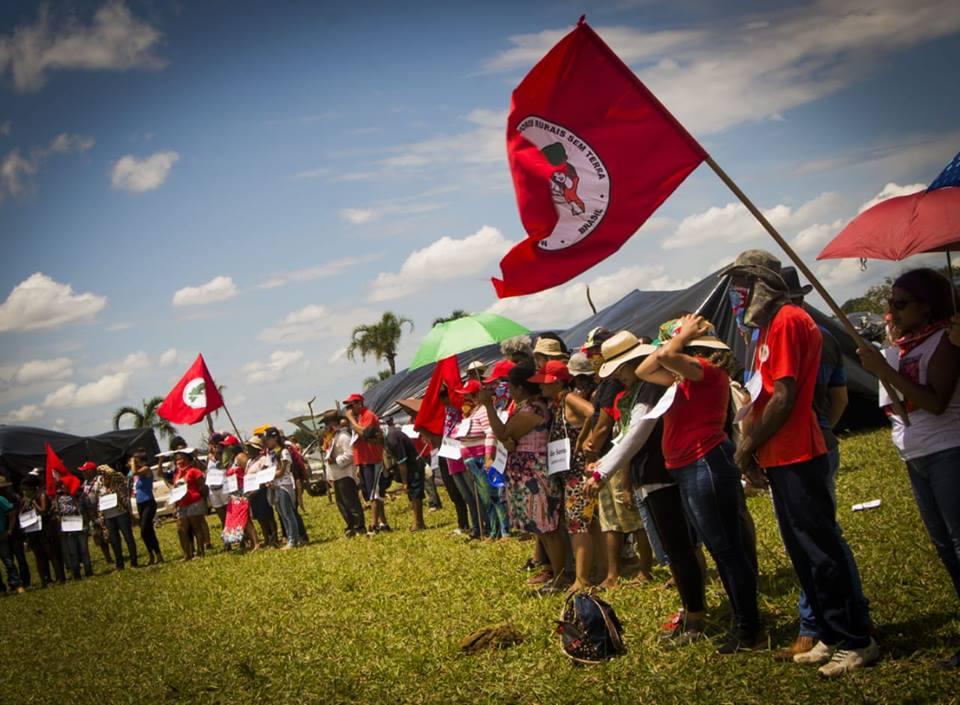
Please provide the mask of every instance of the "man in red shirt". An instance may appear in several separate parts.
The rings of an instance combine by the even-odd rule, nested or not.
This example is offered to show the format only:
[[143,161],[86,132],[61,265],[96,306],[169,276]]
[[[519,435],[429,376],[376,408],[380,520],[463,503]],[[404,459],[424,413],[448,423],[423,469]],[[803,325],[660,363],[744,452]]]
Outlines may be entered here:
[[832,678],[868,664],[878,658],[878,647],[869,634],[869,617],[857,597],[851,563],[846,555],[829,487],[829,467],[826,447],[813,406],[813,396],[819,370],[822,340],[817,324],[802,308],[790,302],[778,259],[763,250],[749,250],[740,254],[734,265],[725,272],[731,277],[731,294],[735,316],[747,326],[760,329],[752,370],[762,379],[736,453],[736,462],[754,483],[769,482],[784,544],[821,630],[820,641],[809,651],[794,655],[794,662],[820,666],[820,675]]
[[382,495],[386,488],[386,479],[383,472],[383,457],[384,441],[379,419],[375,413],[365,407],[363,395],[352,394],[344,401],[346,417],[355,436],[352,445],[355,466],[359,469],[363,494],[366,501],[371,502],[372,514],[370,528],[374,531],[391,531],[387,522]]

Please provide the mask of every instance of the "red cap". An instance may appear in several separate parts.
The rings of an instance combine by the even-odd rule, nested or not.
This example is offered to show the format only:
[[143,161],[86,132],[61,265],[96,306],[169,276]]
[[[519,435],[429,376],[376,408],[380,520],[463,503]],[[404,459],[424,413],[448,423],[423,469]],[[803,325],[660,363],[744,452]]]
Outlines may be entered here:
[[235,435],[228,434],[222,439],[221,444],[225,446],[237,446],[241,445],[240,442]]
[[346,404],[350,404],[356,402],[364,403],[364,397],[359,394],[352,394],[346,398],[343,403]]
[[91,461],[87,461],[78,468],[79,471],[83,471],[95,469],[97,468],[97,464]]
[[516,366],[515,363],[509,360],[502,360],[494,364],[490,375],[483,379],[483,383],[488,384],[506,378],[511,370]]
[[560,360],[549,360],[537,373],[528,379],[529,382],[539,384],[548,384],[560,381],[568,383],[572,378],[566,363]]
[[464,386],[456,390],[456,393],[462,395],[470,395],[477,394],[481,388],[481,384],[477,379],[472,379],[467,381]]

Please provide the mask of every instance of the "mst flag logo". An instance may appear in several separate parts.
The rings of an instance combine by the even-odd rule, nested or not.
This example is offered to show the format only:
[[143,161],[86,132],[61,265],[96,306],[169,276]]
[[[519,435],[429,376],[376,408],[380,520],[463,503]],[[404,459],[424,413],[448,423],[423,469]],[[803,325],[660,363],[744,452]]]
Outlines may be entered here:
[[197,377],[189,381],[184,388],[183,393],[183,400],[186,405],[194,409],[206,408],[205,380],[201,377]]
[[537,242],[537,246],[545,250],[558,250],[570,247],[586,238],[600,223],[607,212],[610,194],[610,179],[606,168],[598,155],[585,141],[570,129],[536,116],[529,116],[519,122],[516,131],[539,148],[554,170],[551,175],[550,189],[558,217],[556,225],[546,238]]

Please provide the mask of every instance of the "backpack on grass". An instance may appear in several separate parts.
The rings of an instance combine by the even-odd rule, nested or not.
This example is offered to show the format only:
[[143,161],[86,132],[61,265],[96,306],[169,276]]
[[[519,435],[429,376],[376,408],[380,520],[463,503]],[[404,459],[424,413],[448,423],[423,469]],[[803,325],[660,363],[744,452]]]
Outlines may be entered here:
[[593,664],[602,663],[626,651],[622,638],[623,628],[613,609],[608,603],[585,592],[578,592],[568,597],[563,606],[560,619],[557,624],[557,632],[561,638],[561,647],[564,653],[577,663]]

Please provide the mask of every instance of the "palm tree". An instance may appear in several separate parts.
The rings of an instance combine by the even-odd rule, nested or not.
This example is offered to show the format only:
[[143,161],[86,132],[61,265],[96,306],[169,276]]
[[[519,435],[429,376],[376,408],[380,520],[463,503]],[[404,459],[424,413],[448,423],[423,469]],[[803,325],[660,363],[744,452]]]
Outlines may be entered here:
[[163,397],[157,396],[147,400],[142,400],[142,409],[130,406],[123,406],[116,410],[113,417],[113,424],[115,429],[119,430],[121,420],[128,415],[133,417],[133,423],[132,428],[153,428],[161,438],[171,438],[176,435],[176,431],[169,421],[157,415],[156,410],[164,401]]
[[392,373],[388,370],[381,370],[377,375],[368,377],[363,380],[363,389],[366,390],[382,381],[386,380],[392,376]]
[[439,324],[444,323],[466,317],[470,315],[468,312],[459,309],[455,309],[448,317],[442,317],[434,319],[432,325],[435,326]]
[[351,335],[351,341],[346,350],[347,357],[353,361],[358,352],[363,360],[372,355],[377,362],[386,360],[389,366],[391,375],[396,373],[396,362],[397,350],[402,334],[404,324],[408,324],[412,333],[413,324],[411,320],[388,311],[384,313],[377,323],[360,325],[354,328]]

